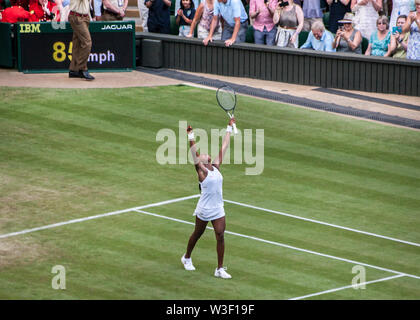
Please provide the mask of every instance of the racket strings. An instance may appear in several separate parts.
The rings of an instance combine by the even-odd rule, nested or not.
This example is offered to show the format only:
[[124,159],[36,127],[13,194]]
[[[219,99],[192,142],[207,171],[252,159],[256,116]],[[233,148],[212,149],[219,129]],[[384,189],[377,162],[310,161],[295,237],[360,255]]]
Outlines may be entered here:
[[218,90],[217,95],[217,99],[221,107],[226,111],[232,110],[235,107],[236,103],[236,97],[234,92],[230,90],[224,89],[220,90]]

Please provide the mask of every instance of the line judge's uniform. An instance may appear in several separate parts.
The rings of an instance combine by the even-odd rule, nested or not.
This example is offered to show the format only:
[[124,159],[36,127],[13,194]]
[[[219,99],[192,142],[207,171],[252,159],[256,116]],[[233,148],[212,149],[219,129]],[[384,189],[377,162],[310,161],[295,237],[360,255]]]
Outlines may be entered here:
[[70,0],[70,10],[68,18],[73,30],[73,47],[72,58],[69,69],[74,72],[87,71],[87,63],[91,50],[92,42],[89,30],[90,16],[90,5],[89,0]]
[[207,177],[200,183],[201,189],[201,195],[196,207],[194,214],[201,220],[206,221],[210,221],[218,219],[225,216],[222,188],[223,182],[223,178],[219,170],[213,165],[213,171],[207,169]]

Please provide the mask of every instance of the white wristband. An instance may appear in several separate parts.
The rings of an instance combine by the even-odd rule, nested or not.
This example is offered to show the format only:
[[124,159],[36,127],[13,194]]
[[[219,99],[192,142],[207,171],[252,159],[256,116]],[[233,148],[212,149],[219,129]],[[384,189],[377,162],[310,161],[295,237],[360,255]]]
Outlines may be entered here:
[[226,132],[228,132],[232,133],[232,126],[228,125],[226,129]]
[[194,140],[195,136],[194,138],[194,132],[190,132],[189,134],[188,132],[188,139],[189,141]]

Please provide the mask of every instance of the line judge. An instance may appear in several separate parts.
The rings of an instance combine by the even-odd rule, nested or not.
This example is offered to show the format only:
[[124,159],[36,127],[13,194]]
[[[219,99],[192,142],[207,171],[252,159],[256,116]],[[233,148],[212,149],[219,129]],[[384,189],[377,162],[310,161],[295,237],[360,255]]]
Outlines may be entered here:
[[90,17],[90,0],[70,0],[68,21],[69,21],[73,30],[73,39],[72,37],[73,47],[72,58],[69,69],[69,78],[80,78],[88,80],[94,80],[95,78],[88,73],[87,62],[91,51],[92,43],[91,36],[89,31]]

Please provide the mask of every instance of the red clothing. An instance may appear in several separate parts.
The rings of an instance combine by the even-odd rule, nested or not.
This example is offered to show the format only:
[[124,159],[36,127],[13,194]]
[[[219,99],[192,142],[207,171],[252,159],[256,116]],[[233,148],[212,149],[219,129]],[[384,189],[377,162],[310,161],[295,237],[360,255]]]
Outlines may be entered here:
[[[34,13],[37,18],[36,22],[37,21],[51,21],[51,19],[43,9],[39,1],[34,2],[36,1],[31,0],[29,7],[29,11]],[[53,9],[57,5],[54,2],[48,1],[47,6],[47,7],[52,15],[56,10],[58,14],[58,9]]]
[[37,21],[35,16],[23,8],[19,6],[11,6],[13,7],[6,8],[2,13],[2,18],[1,22],[11,23],[22,22],[31,21],[29,22],[36,21]]

